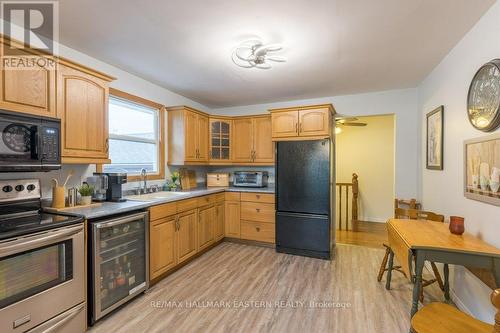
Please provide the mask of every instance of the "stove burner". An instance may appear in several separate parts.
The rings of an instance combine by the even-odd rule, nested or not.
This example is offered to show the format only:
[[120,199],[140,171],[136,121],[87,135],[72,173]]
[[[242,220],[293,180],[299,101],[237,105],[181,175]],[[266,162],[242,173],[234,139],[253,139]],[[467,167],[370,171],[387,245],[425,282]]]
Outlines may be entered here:
[[30,128],[24,125],[15,123],[9,125],[5,127],[2,134],[2,138],[5,145],[10,149],[16,152],[21,153],[25,153],[30,151],[31,133]]

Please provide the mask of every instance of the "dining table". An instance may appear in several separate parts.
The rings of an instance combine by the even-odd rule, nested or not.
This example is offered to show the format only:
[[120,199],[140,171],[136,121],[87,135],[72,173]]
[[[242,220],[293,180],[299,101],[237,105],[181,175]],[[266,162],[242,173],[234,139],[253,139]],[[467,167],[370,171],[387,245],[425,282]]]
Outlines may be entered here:
[[413,283],[413,294],[411,306],[411,318],[418,310],[419,297],[422,286],[422,277],[425,261],[440,263],[444,264],[443,268],[444,276],[444,297],[448,302],[450,298],[449,275],[449,265],[458,265],[491,270],[498,289],[500,285],[500,249],[487,243],[479,238],[468,233],[460,235],[452,234],[449,230],[449,224],[445,223],[425,220],[391,219],[387,222],[387,230],[390,249],[386,287],[390,289],[391,280],[395,256],[406,275]]

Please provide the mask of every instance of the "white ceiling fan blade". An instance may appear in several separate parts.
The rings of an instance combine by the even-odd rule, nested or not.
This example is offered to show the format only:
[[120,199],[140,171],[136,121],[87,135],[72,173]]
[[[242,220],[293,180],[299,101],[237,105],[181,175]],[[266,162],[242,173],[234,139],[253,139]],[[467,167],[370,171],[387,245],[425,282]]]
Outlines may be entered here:
[[261,69],[270,69],[273,67],[270,64],[266,63],[262,63],[260,64],[256,64],[256,66],[254,67]]
[[269,52],[274,51],[278,51],[282,49],[282,46],[277,44],[270,44],[266,45],[263,45],[256,48],[255,49],[254,54],[257,56],[261,56],[265,55]]
[[278,56],[266,56],[266,60],[268,60],[276,62],[286,62],[287,60],[287,58],[286,57]]
[[[251,52],[251,50],[244,48],[240,48],[242,47],[235,49],[234,53],[236,56],[238,58],[243,61],[250,61],[255,59],[255,57]],[[247,51],[247,55],[245,56],[240,54],[240,53],[242,49]]]
[[232,57],[231,57],[234,64],[235,64],[240,67],[247,68],[252,68],[256,66],[249,61],[248,61],[241,59],[237,56],[236,52],[233,52]]

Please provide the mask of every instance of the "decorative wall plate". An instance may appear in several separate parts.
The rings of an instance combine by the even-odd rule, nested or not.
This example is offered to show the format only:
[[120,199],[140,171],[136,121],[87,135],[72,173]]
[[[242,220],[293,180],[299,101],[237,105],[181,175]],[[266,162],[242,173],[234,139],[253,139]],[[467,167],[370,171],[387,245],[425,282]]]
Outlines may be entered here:
[[479,130],[487,132],[495,130],[500,124],[500,59],[495,59],[484,65],[477,71],[470,85],[468,95],[468,118],[473,127]]

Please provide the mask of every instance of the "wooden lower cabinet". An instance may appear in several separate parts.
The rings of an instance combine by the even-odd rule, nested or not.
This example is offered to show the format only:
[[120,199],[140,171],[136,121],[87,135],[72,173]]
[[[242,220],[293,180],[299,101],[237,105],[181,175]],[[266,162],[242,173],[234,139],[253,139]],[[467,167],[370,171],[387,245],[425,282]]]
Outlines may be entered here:
[[149,266],[150,274],[150,279],[153,279],[166,272],[177,264],[174,247],[175,241],[175,235],[176,233],[175,228],[176,216],[169,216],[171,217],[162,218],[151,222],[149,230],[150,244],[149,250],[150,260]]
[[214,243],[215,239],[215,216],[216,210],[214,205],[199,208],[198,219],[198,251],[202,250]]
[[224,202],[220,202],[216,204],[215,209],[215,229],[214,227],[215,233],[215,241],[221,240],[224,236],[224,215],[225,211],[224,206]]
[[275,243],[275,224],[273,223],[261,222],[241,220],[241,238],[244,239],[264,242],[271,243]]
[[192,256],[197,253],[197,219],[198,217],[197,210],[191,210],[177,215],[176,249],[176,254],[177,262],[180,263],[188,259]]
[[225,201],[225,214],[224,218],[225,224],[225,236],[232,238],[240,238],[241,234],[240,233],[240,201]]

